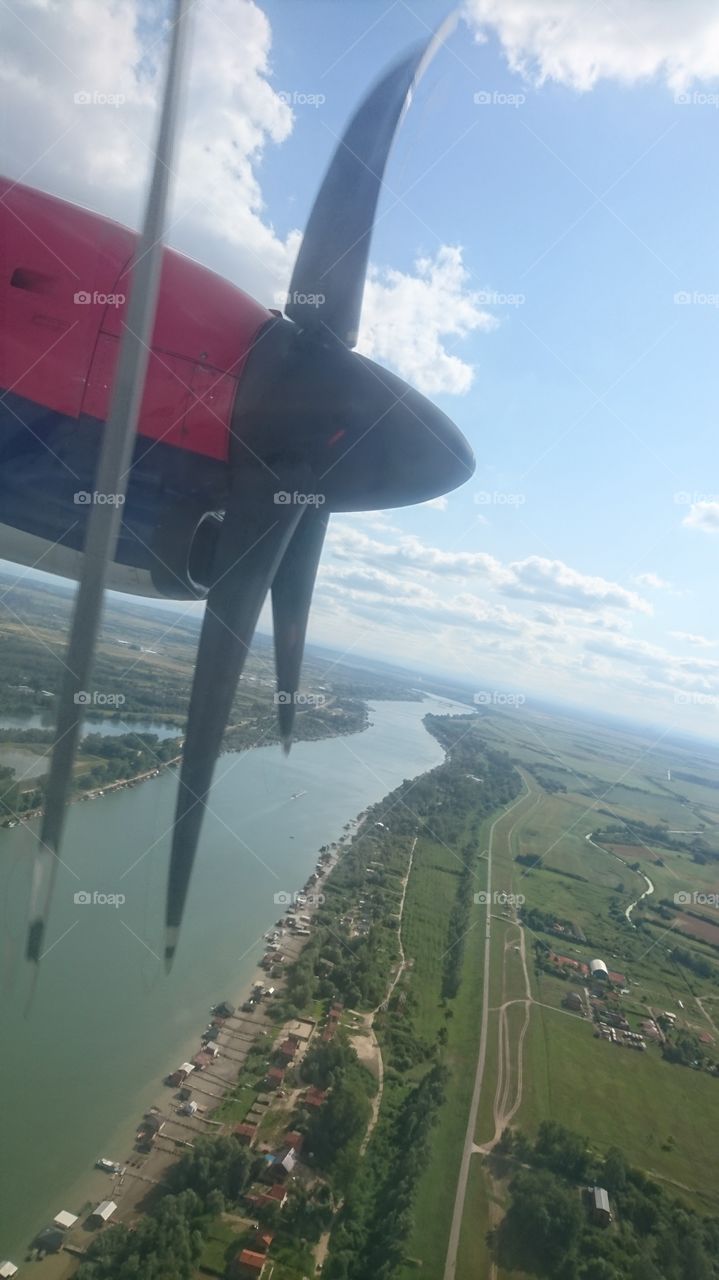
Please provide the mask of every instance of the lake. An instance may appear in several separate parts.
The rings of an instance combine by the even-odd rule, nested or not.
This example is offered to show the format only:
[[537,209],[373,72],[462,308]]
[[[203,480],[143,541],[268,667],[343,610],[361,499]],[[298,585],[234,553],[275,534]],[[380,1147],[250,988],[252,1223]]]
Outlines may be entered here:
[[[176,962],[169,978],[160,959],[166,876],[177,780],[174,770],[136,788],[70,807],[44,959],[31,1013],[23,1017],[32,975],[23,959],[33,835],[27,828],[0,829],[0,994],[3,1050],[0,1065],[0,1254],[20,1262],[29,1239],[63,1207],[76,1211],[88,1193],[88,1175],[97,1156],[125,1152],[142,1111],[156,1099],[159,1083],[198,1042],[212,1004],[223,998],[234,1000],[250,979],[263,948],[263,935],[280,913],[274,895],[300,888],[315,864],[319,847],[339,839],[345,824],[400,783],[442,762],[443,751],[422,725],[427,703],[384,702],[370,705],[371,727],[361,734],[296,744],[287,759],[278,745],[225,755],[219,759]],[[82,903],[82,894],[124,895],[122,906]],[[431,709],[467,713],[467,707],[433,703]]]

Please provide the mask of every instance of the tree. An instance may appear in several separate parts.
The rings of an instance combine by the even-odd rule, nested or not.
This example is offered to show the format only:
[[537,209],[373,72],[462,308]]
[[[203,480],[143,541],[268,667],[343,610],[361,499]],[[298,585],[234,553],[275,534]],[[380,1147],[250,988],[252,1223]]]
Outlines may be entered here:
[[573,1255],[582,1222],[582,1211],[577,1192],[569,1188],[556,1176],[547,1170],[519,1172],[510,1185],[510,1206],[501,1225],[498,1238],[501,1265],[513,1266],[541,1274],[546,1271],[554,1277],[560,1264]]

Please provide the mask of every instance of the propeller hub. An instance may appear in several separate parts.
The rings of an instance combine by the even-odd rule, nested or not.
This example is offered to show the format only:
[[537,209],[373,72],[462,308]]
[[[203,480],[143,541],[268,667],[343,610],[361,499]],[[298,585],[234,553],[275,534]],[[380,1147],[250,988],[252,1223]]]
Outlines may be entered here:
[[299,330],[294,324],[274,320],[261,334],[249,358],[237,398],[232,425],[231,465],[242,467],[259,457],[266,466],[279,471],[290,461],[302,459],[316,477],[317,495],[329,511],[357,511],[389,508],[419,503],[453,490],[471,477],[476,464],[469,444],[450,418],[401,378],[346,347],[332,337]]

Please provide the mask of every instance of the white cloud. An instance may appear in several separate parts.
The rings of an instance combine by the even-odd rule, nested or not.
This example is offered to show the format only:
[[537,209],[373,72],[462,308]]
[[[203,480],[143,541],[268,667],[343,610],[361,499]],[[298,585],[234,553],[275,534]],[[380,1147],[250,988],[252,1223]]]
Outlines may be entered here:
[[425,394],[451,393],[464,395],[472,385],[474,374],[473,366],[446,349],[446,339],[467,337],[473,331],[487,332],[496,327],[497,319],[481,306],[479,293],[468,289],[469,274],[462,261],[462,249],[454,246],[441,246],[433,258],[427,257],[416,260],[414,275],[389,268],[382,270],[371,268],[366,286],[358,348],[364,354],[390,366]]
[[505,564],[491,554],[480,551],[449,551],[429,545],[414,535],[406,534],[389,543],[372,538],[358,529],[335,521],[329,530],[328,545],[338,559],[384,567],[390,564],[398,571],[403,567],[417,572],[426,578],[432,576],[467,579],[480,578],[502,594],[575,610],[627,610],[651,614],[651,605],[635,592],[598,576],[584,574],[559,561],[535,556]]
[[719,502],[707,501],[700,501],[693,503],[688,513],[681,523],[687,527],[695,528],[708,533],[719,533]]
[[[2,7],[2,59],[0,63],[0,101],[3,117],[14,124],[6,133],[3,162],[4,172],[135,226],[139,220],[148,177],[151,144],[156,130],[165,45],[159,26],[149,31],[146,7],[135,0],[101,6],[88,0],[17,0],[14,14]],[[287,140],[292,128],[292,111],[270,84],[271,29],[267,17],[252,0],[201,0],[192,6],[189,71],[168,240],[269,301],[273,287],[286,283],[298,236],[278,237],[267,221],[256,169],[266,147]],[[82,91],[90,95],[122,95],[118,107],[96,102],[78,104],[73,96]]]
[[507,595],[520,596],[577,609],[591,609],[602,606],[651,613],[651,606],[636,593],[598,576],[584,574],[559,561],[537,556],[530,556],[524,560],[511,563],[507,568],[513,577],[500,588]]
[[495,30],[504,48],[510,67],[531,82],[556,81],[581,91],[589,90],[601,79],[612,79],[628,84],[661,76],[675,93],[684,90],[692,81],[711,79],[719,74],[719,11],[714,0],[632,0],[631,5],[590,0],[466,0],[465,12],[481,38]]
[[[90,0],[15,0],[16,14],[0,5],[0,115],[14,124],[4,138],[3,172],[134,226],[140,221],[157,119],[165,45],[158,27],[150,31],[146,6],[137,0],[100,5]],[[230,279],[268,306],[285,293],[302,233],[295,230],[283,237],[274,230],[263,196],[259,176],[262,159],[270,147],[288,142],[294,115],[283,94],[272,86],[272,30],[267,16],[253,0],[196,0],[191,13],[189,70],[167,241]],[[387,364],[427,394],[467,392],[474,376],[473,367],[446,345],[497,324],[470,289],[460,247],[442,246],[433,257],[419,258],[412,273],[371,266],[362,318],[360,349]],[[77,104],[73,95],[81,91],[94,95],[121,95],[121,105]]]
[[653,572],[645,572],[635,576],[634,581],[639,585],[656,590],[672,590],[672,584],[668,581],[663,579],[657,574]]
[[441,511],[446,510],[448,505],[448,499],[446,495],[442,495],[429,500],[421,505],[426,508]]
[[670,635],[681,642],[685,643],[697,648],[708,648],[715,647],[716,642],[711,640],[704,636],[699,634],[689,633],[682,631],[671,631]]

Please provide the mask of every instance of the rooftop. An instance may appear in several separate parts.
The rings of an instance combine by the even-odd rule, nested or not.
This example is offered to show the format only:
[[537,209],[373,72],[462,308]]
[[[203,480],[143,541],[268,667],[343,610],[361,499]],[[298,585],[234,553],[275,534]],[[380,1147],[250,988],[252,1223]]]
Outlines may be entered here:
[[78,1220],[78,1216],[63,1210],[58,1213],[53,1220],[53,1221],[56,1226],[66,1230],[70,1229]]

